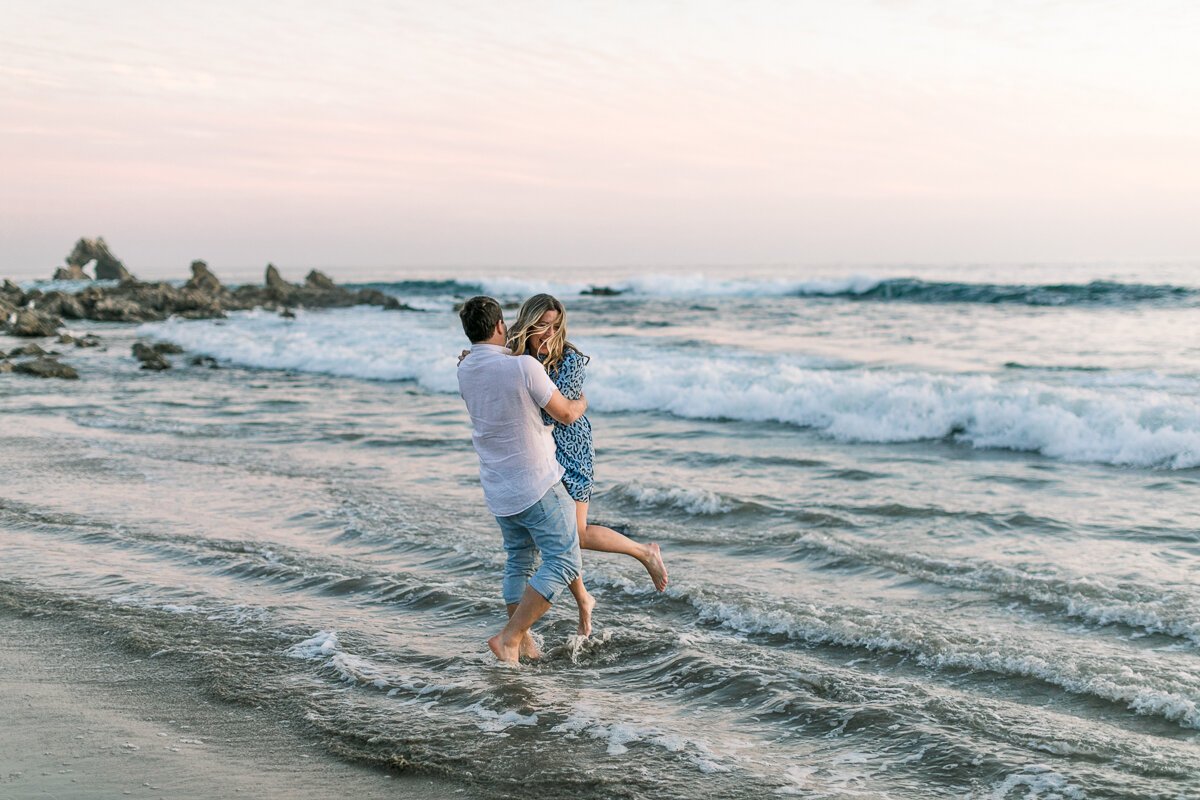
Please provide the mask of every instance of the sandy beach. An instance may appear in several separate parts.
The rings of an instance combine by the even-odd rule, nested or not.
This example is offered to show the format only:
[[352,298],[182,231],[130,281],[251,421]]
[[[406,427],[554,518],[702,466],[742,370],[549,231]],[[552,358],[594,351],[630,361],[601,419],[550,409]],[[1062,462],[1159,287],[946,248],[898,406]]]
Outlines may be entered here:
[[429,778],[387,771],[339,760],[317,743],[263,712],[216,700],[195,685],[185,671],[163,659],[150,659],[133,654],[78,625],[56,619],[24,617],[0,610],[5,637],[0,638],[0,713],[7,722],[0,729],[0,798],[7,800],[109,798],[328,798],[332,793],[357,798],[422,798],[471,797],[467,790]]

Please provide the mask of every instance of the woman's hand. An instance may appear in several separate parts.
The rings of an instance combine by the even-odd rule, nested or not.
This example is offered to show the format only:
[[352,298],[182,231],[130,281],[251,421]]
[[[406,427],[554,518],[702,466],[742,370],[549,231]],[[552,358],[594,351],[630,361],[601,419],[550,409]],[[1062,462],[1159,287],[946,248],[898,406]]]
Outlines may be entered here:
[[469,355],[470,351],[465,349],[461,351],[461,352],[458,358],[458,365]]

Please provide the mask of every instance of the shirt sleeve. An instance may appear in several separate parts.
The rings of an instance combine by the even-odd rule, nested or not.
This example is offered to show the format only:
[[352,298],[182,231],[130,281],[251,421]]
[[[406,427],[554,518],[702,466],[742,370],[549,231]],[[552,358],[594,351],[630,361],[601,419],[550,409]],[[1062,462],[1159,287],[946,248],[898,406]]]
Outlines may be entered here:
[[553,382],[549,377],[539,361],[531,356],[523,355],[518,357],[526,388],[530,396],[539,408],[544,408],[549,402],[556,388]]

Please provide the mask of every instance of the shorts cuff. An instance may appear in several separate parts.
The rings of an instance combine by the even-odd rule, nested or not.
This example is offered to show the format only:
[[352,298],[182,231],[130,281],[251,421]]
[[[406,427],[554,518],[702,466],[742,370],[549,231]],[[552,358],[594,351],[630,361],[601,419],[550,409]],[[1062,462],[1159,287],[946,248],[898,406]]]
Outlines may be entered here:
[[539,580],[536,576],[528,581],[528,585],[541,595],[547,602],[553,604],[562,591],[565,587],[551,582]]

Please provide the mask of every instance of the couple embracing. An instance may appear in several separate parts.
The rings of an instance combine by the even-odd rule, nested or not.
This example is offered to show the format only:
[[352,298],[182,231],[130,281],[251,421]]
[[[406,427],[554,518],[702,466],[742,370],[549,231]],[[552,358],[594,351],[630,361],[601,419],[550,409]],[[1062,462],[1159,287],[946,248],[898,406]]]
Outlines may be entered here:
[[589,636],[594,600],[584,586],[580,548],[629,555],[642,563],[659,592],[667,585],[667,574],[657,544],[639,544],[609,528],[586,523],[592,488],[594,450],[582,387],[587,358],[566,339],[566,310],[560,301],[544,293],[525,301],[511,330],[505,324],[501,307],[493,297],[473,297],[459,311],[463,329],[472,346],[458,362],[458,383],[473,425],[472,440],[480,462],[480,476],[487,506],[500,526],[507,557],[501,589],[510,619],[501,632],[488,640],[489,647],[499,660],[515,664],[521,657],[540,657],[529,629],[567,589],[573,596],[579,609],[579,635]]

